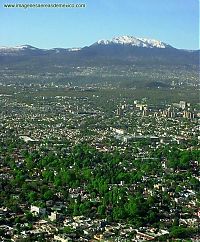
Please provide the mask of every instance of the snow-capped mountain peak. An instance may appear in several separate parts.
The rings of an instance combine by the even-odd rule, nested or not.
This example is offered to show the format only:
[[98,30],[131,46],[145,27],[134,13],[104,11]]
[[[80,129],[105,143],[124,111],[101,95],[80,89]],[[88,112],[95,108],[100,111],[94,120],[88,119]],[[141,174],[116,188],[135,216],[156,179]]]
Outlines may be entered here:
[[11,47],[3,46],[0,47],[0,51],[7,52],[7,51],[10,52],[15,52],[27,50],[33,50],[31,51],[38,50],[38,48],[28,45],[21,45],[19,46],[15,46]]
[[10,47],[4,46],[0,47],[1,50],[19,50],[26,49],[30,49],[34,50],[38,48],[28,45],[21,45],[19,46]]
[[34,53],[39,51],[41,50],[37,48],[30,45],[20,45],[18,46],[9,47],[7,46],[1,46],[0,49],[0,54],[6,56],[13,56],[24,55],[28,53]]
[[95,43],[99,44],[106,45],[110,43],[110,41],[109,40],[105,40],[101,39],[103,40],[99,40]]
[[126,36],[127,35],[123,36],[115,37],[113,39],[109,40],[100,40],[95,43],[95,44],[102,45],[116,44],[121,45],[126,45],[138,47],[155,48],[162,48],[171,47],[171,46],[165,43],[158,40],[143,38],[139,38],[132,36]]
[[153,47],[159,48],[163,48],[170,47],[169,45],[165,43],[158,40],[153,39],[141,38],[137,38],[144,43],[145,43]]

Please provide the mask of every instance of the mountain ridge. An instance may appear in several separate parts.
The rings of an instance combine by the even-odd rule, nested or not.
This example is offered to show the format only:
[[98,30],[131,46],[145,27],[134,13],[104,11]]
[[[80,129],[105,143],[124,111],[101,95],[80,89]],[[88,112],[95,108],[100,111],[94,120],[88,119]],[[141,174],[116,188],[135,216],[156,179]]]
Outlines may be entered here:
[[139,38],[132,36],[125,35],[123,36],[115,37],[110,40],[99,40],[92,45],[99,45],[97,44],[104,45],[114,44],[119,45],[126,45],[138,47],[147,48],[174,48],[170,45],[165,43],[158,40],[145,38]]
[[5,67],[11,67],[17,69],[19,68],[29,70],[34,68],[35,70],[42,69],[46,70],[46,69],[50,70],[56,66],[98,66],[131,66],[135,65],[144,67],[152,68],[152,66],[159,66],[163,65],[167,68],[170,66],[174,67],[191,68],[198,66],[199,60],[199,51],[191,51],[178,49],[171,46],[160,41],[151,39],[138,38],[127,36],[122,36],[120,37],[114,37],[110,42],[108,41],[102,44],[101,40],[94,43],[89,46],[87,46],[80,48],[64,48],[42,49],[37,48],[30,45],[24,45],[10,48],[4,47],[0,48],[0,64]]
[[[109,46],[113,45],[122,46],[134,47],[145,48],[157,48],[161,49],[170,48],[178,49],[168,44],[159,40],[147,38],[140,38],[128,35],[124,35],[122,36],[114,37],[110,40],[101,39],[97,41],[90,45],[81,47],[65,48],[58,47],[47,49],[43,48],[39,48],[31,45],[26,44],[22,45],[7,47],[9,46],[0,46],[0,54],[8,52],[30,51],[41,51],[45,52],[52,51],[50,52],[55,51],[59,54],[59,51],[79,51],[87,47],[91,47],[101,45],[105,45]],[[184,51],[197,51],[195,50],[185,50],[184,48]],[[181,49],[179,49],[179,50],[183,50]]]
[[29,54],[36,55],[43,55],[55,53],[55,54],[73,52],[79,52],[91,49],[92,50],[99,47],[99,49],[106,46],[106,50],[108,46],[111,49],[119,50],[125,47],[130,50],[138,48],[149,50],[147,49],[164,49],[162,50],[167,49],[167,50],[172,49],[187,52],[195,52],[200,50],[193,50],[179,49],[159,40],[147,38],[140,38],[128,35],[121,35],[123,36],[113,37],[113,38],[109,40],[101,39],[88,46],[78,47],[69,48],[65,48],[57,47],[48,49],[40,48],[30,45],[26,44],[22,45],[7,47],[9,46],[0,46],[0,56],[6,56],[29,55]]

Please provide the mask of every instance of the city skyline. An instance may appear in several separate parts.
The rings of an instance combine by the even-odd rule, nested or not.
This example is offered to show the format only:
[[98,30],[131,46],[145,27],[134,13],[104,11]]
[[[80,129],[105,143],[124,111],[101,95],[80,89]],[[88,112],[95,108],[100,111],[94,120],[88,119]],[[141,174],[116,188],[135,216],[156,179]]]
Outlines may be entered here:
[[[19,8],[5,8],[3,4],[18,3],[16,0],[11,2],[3,1],[0,7],[0,15],[3,20],[0,24],[0,33],[1,37],[0,46],[14,46],[28,44],[40,48],[46,48],[48,49],[58,47],[64,48],[81,47],[88,46],[100,39],[110,39],[116,36],[128,35],[137,37],[141,37],[159,40],[180,49],[199,49],[199,30],[198,26],[199,18],[199,1],[195,0],[175,0],[165,1],[153,0],[149,1],[145,0],[125,1],[119,0],[117,3],[113,0],[107,1],[103,0],[97,3],[90,0],[80,2],[87,5],[85,8],[50,8],[27,9]],[[20,3],[63,3],[67,4],[72,3],[79,3],[76,1],[53,1],[43,2],[44,1],[21,1]]]

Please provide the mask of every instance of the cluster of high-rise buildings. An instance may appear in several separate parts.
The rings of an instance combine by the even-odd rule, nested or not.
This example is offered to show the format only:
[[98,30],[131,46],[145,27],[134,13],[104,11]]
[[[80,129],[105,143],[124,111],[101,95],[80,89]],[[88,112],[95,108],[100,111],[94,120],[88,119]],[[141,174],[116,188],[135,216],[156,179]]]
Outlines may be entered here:
[[200,116],[200,112],[199,114],[195,109],[191,107],[190,103],[189,103],[185,101],[181,101],[178,103],[174,103],[169,106],[170,105],[167,105],[160,107],[158,105],[154,106],[148,105],[145,103],[140,103],[136,100],[133,105],[127,105],[125,104],[119,105],[116,111],[116,115],[119,116],[123,116],[129,108],[136,110],[137,110],[142,113],[142,116],[152,116],[156,117],[160,116],[170,118],[181,117],[191,119],[195,118]]

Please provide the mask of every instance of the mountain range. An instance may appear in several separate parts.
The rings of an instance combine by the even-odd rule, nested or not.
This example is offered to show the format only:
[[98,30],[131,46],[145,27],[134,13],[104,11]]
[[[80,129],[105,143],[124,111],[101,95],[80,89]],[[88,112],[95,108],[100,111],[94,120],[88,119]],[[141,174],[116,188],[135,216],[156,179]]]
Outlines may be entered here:
[[[87,46],[80,48],[65,48],[41,49],[28,45],[24,45],[13,47],[0,47],[0,70],[6,71],[10,70],[14,73],[25,73],[28,75],[31,73],[63,73],[62,76],[75,76],[74,68],[83,68],[84,70],[91,68],[96,68],[94,78],[105,76],[113,76],[117,75],[122,79],[126,73],[131,79],[133,75],[131,69],[140,70],[141,73],[149,73],[144,75],[148,77],[150,72],[152,77],[158,75],[158,72],[165,74],[159,75],[166,79],[170,78],[168,72],[176,71],[176,75],[179,80],[185,72],[188,80],[192,76],[196,75],[198,69],[199,59],[199,50],[184,50],[175,48],[168,44],[158,40],[142,38],[138,38],[131,36],[120,36],[109,40],[99,40],[89,46]],[[85,75],[89,78],[88,69],[87,73],[78,71],[80,79]],[[103,71],[106,67],[107,72]],[[159,76],[157,80],[161,80]],[[115,73],[117,69],[118,74]]]
[[170,48],[176,49],[170,45],[165,43],[158,40],[152,39],[142,38],[138,38],[131,36],[120,36],[118,37],[114,37],[113,39],[109,40],[105,40],[103,39],[96,42],[88,47],[87,46],[82,48],[61,48],[45,49],[41,49],[34,47],[30,45],[24,45],[12,47],[8,47],[4,46],[0,47],[0,55],[22,55],[28,53],[35,53],[39,54],[44,53],[53,53],[51,52],[59,53],[65,51],[65,52],[80,51],[86,49],[84,48],[105,47],[114,47],[112,46],[119,47],[134,47],[156,49],[172,49]]
[[158,40],[143,38],[138,38],[131,36],[119,36],[114,38],[110,40],[99,40],[91,45],[80,48],[63,48],[43,49],[37,48],[30,45],[24,45],[12,47],[0,47],[0,63],[4,60],[9,60],[4,57],[20,57],[27,56],[25,57],[38,56],[56,56],[56,57],[65,55],[65,57],[70,56],[70,58],[74,59],[74,57],[79,58],[85,57],[86,58],[91,58],[91,59],[104,56],[111,58],[131,59],[131,57],[137,58],[138,56],[148,58],[149,54],[153,59],[157,57],[168,60],[168,58],[176,59],[178,56],[178,60],[186,57],[185,61],[192,56],[192,60],[200,51],[195,51],[183,50],[175,48],[170,45],[165,43]]

